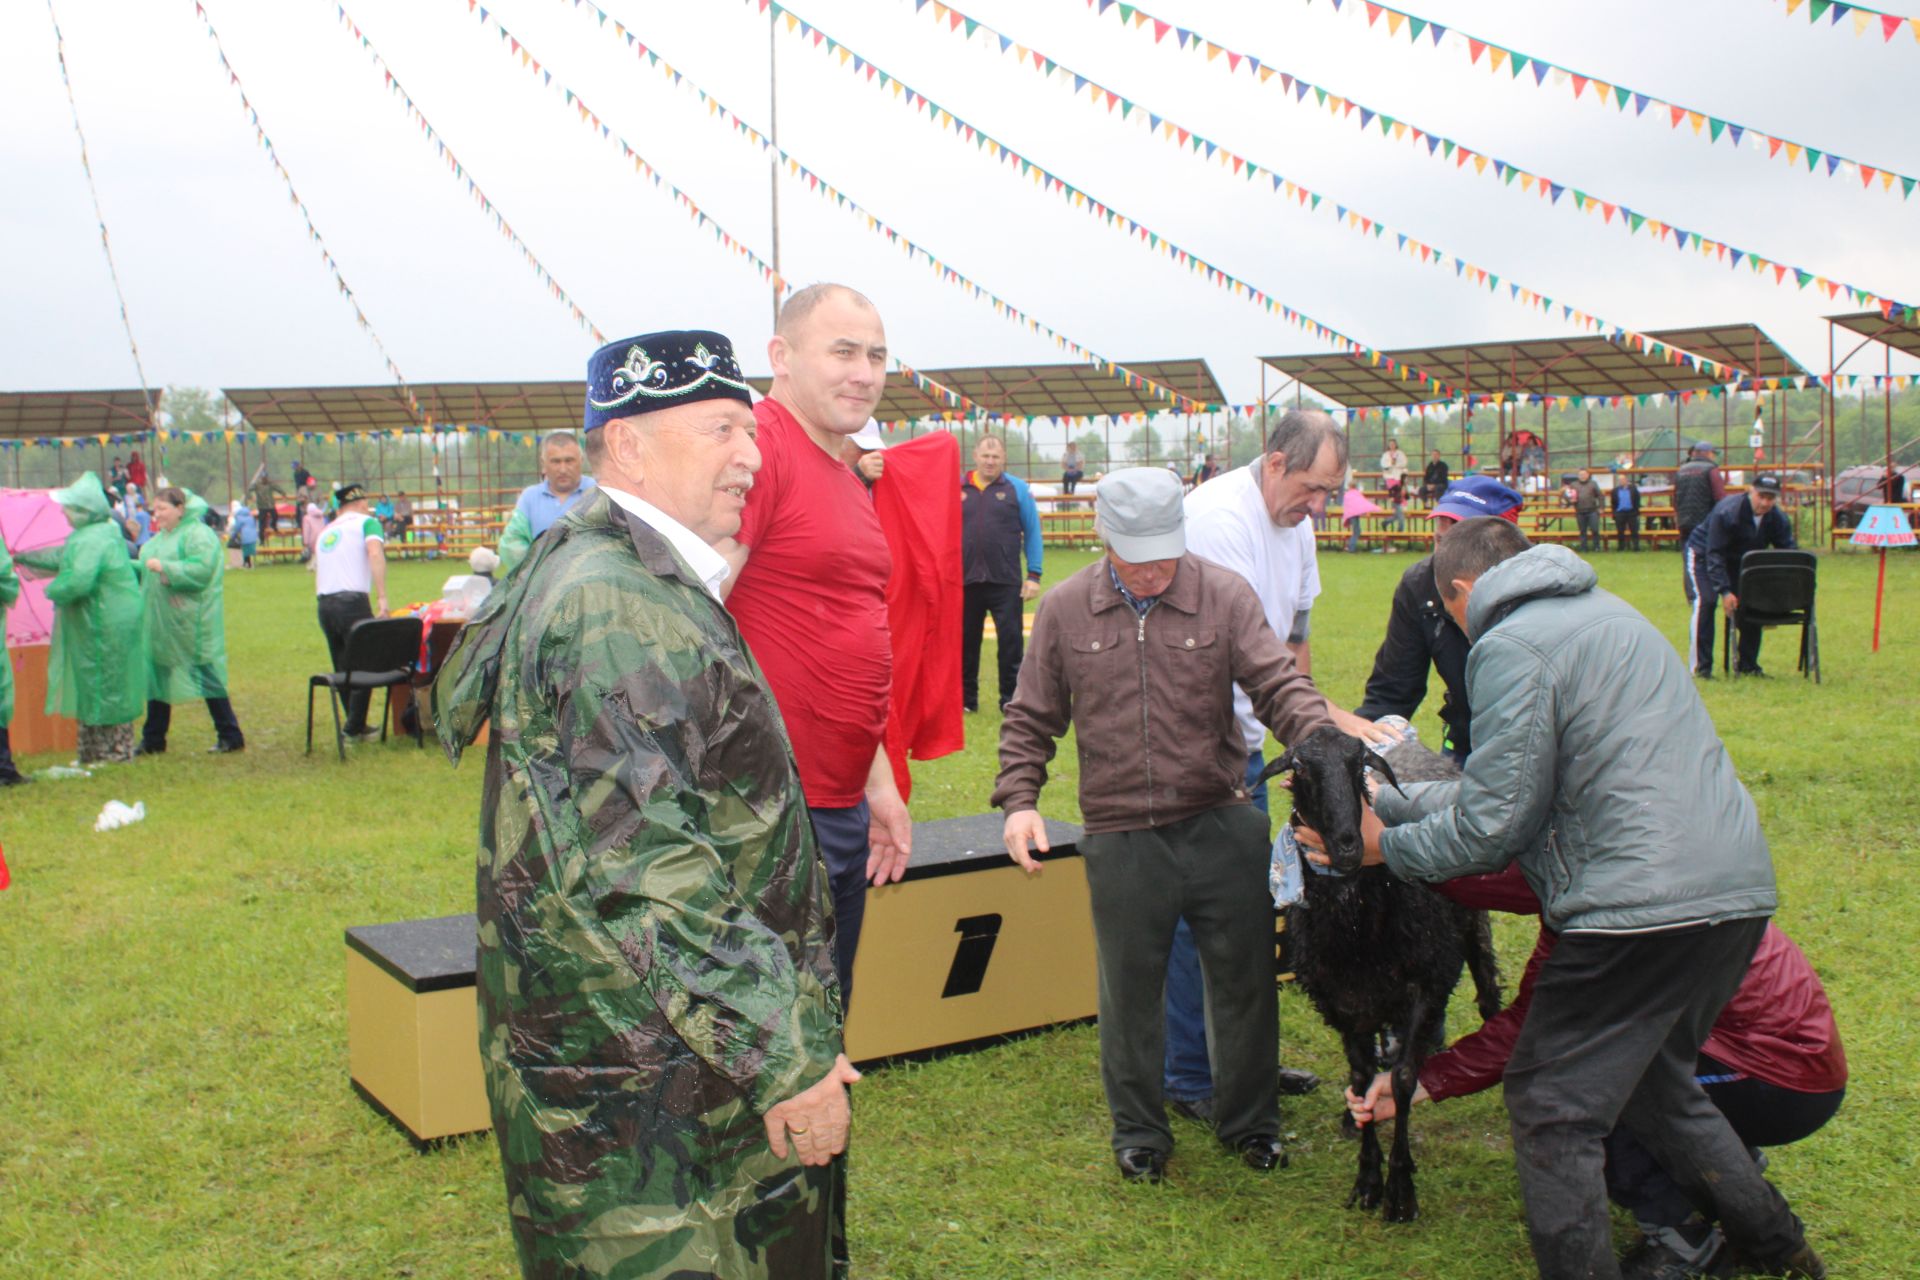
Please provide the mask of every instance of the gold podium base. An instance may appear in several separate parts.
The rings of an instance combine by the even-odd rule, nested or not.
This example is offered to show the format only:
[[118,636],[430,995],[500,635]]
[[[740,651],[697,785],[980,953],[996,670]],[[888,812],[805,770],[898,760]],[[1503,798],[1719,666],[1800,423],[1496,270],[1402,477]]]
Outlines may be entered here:
[[856,1064],[924,1052],[1092,1017],[1097,1013],[1097,965],[1084,865],[1075,846],[1078,830],[1065,824],[1049,824],[1050,853],[1042,874],[1030,877],[1010,861],[1001,844],[999,814],[917,825],[914,860],[901,883],[870,890],[854,970],[854,996],[846,1027],[846,1053]]
[[347,987],[350,1078],[358,1091],[421,1143],[490,1128],[490,1114],[483,1087],[479,1055],[474,970],[475,918],[467,915],[348,930]]
[[[855,999],[845,1032],[848,1058],[861,1063],[972,1046],[1008,1035],[1091,1018],[1097,1013],[1097,967],[1087,888],[1074,826],[1050,822],[1044,874],[1030,878],[1010,862],[1000,842],[1001,818],[997,814],[916,825],[914,859],[901,883],[869,891],[854,978]],[[353,928],[346,931],[349,1064],[353,1087],[421,1144],[491,1127],[479,1060],[475,983],[476,923],[472,914]]]

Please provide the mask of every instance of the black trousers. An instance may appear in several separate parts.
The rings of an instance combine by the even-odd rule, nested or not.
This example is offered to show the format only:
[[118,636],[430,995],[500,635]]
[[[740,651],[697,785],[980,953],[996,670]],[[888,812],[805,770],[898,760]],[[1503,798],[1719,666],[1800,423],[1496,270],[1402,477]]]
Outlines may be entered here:
[[[221,697],[204,699],[219,743],[231,747],[244,747],[244,737],[228,697]],[[167,702],[150,699],[147,704],[147,715],[142,730],[141,740],[143,748],[150,752],[165,750],[170,725],[172,705]]]
[[1210,1049],[1216,1134],[1229,1147],[1248,1137],[1279,1135],[1277,1080],[1278,1021],[1273,969],[1273,912],[1266,879],[1270,850],[1267,816],[1250,805],[1233,805],[1156,828],[1082,836],[1081,847],[1097,945],[1099,1030],[1102,1081],[1112,1115],[1112,1147],[1171,1151],[1174,1140],[1162,1106],[1166,1024],[1164,1002],[1169,953],[1179,920],[1190,923],[1203,973],[1205,1022]]
[[[317,597],[319,623],[328,643],[333,671],[344,671],[347,636],[354,624],[374,616],[368,597],[364,592],[339,592]],[[342,729],[349,734],[364,733],[371,691],[363,690],[349,694],[346,721]]]
[[[1689,597],[1692,609],[1692,664],[1696,674],[1711,674],[1716,650],[1716,633],[1721,624],[1722,609],[1707,580],[1703,554],[1690,547],[1684,552],[1689,578]],[[1736,669],[1743,671],[1756,670],[1764,629],[1753,626],[1743,626],[1738,629]]]
[[0,778],[20,776],[11,753],[9,726],[0,723]]
[[[1695,1077],[1742,1142],[1751,1149],[1786,1145],[1816,1133],[1839,1110],[1846,1088],[1816,1094],[1788,1089],[1740,1073],[1702,1053],[1695,1064]],[[1642,1228],[1680,1227],[1696,1211],[1693,1202],[1631,1131],[1619,1126],[1606,1140],[1606,1176],[1610,1198],[1631,1212]]]
[[1615,513],[1613,520],[1616,531],[1618,551],[1628,551],[1630,541],[1632,550],[1636,551],[1640,550],[1640,517],[1638,512]]
[[1542,1277],[1617,1277],[1604,1171],[1606,1137],[1618,1124],[1629,1130],[1693,1202],[1741,1249],[1758,1260],[1783,1258],[1801,1243],[1801,1227],[1778,1192],[1762,1177],[1743,1142],[1694,1077],[1698,1048],[1745,975],[1767,922],[1760,918],[1658,934],[1613,935],[1567,932],[1540,972],[1528,1017],[1505,1072],[1505,1097],[1533,1250]]
[[1002,709],[1013,697],[1024,652],[1023,611],[1020,583],[968,583],[964,585],[962,670],[963,700],[968,708],[978,707],[979,669],[985,618],[991,613],[997,635],[999,705]]

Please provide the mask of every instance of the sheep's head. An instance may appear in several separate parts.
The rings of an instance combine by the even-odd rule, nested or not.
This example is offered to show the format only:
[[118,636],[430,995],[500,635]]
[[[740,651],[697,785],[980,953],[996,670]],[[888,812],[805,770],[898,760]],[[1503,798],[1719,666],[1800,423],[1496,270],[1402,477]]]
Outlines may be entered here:
[[1333,870],[1345,874],[1357,871],[1362,864],[1361,809],[1366,793],[1365,771],[1376,769],[1398,790],[1391,767],[1360,740],[1329,725],[1315,730],[1262,769],[1261,779],[1292,770],[1292,804],[1297,819],[1322,835]]

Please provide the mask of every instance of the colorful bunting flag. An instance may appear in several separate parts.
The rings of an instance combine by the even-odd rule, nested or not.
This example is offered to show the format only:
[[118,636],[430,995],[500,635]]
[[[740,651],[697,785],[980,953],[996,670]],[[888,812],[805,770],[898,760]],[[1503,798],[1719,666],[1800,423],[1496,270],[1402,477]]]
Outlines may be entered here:
[[[940,279],[992,304],[997,314],[1022,325],[1113,377],[1133,376],[1141,387],[1179,412],[1208,412],[1219,407],[1193,399],[1108,359],[1035,318],[956,270],[953,266],[878,217],[781,148],[688,77],[654,52],[648,62],[679,87],[697,95],[709,108],[709,114],[725,123],[730,135],[744,139],[777,156],[791,177],[807,184],[808,190],[834,203],[836,207],[860,219],[870,232],[887,237],[889,244],[926,265]],[[798,19],[782,24],[796,37],[834,57],[844,43],[831,40],[816,27]],[[768,278],[772,278],[771,268],[739,242],[726,235],[727,244],[759,266]],[[911,90],[910,110],[925,111],[936,120],[939,107]],[[795,17],[783,6],[763,0],[749,0],[776,19]],[[490,12],[480,9],[481,21],[505,35],[506,30]],[[1082,205],[1088,212],[1109,221],[1106,206],[1087,202]],[[987,143],[1004,162],[1011,154],[988,138]],[[622,140],[623,152],[637,164],[646,163]],[[918,385],[938,386],[902,365]],[[597,15],[603,13],[591,0],[582,0],[573,7],[585,7]],[[690,211],[695,208],[679,188],[667,184]],[[1065,195],[1068,190],[1051,175],[1040,175]],[[940,388],[957,402],[972,404],[957,392]],[[557,80],[547,87],[566,92]],[[953,127],[953,119],[949,114],[944,129]],[[703,213],[696,215],[704,222],[710,222]],[[629,32],[624,38],[630,42],[636,40]]]
[[546,289],[592,337],[597,344],[604,344],[608,339],[526,244],[436,131],[411,96],[400,83],[392,70],[342,4],[336,4],[339,22],[370,56],[374,66],[381,71],[389,96],[401,102],[408,116],[419,128],[423,137],[432,144],[453,180],[462,183],[481,211],[490,217],[496,228],[525,259]]
[[272,166],[287,188],[291,201],[303,219],[308,237],[316,246],[335,282],[337,290],[352,309],[357,324],[370,338],[406,400],[415,418],[421,419],[422,411],[405,378],[365,314],[347,283],[336,260],[315,225],[310,211],[295,189],[289,172],[279,157],[260,122],[258,113],[249,99],[204,6],[196,0],[195,9],[214,45],[218,58],[254,129],[257,140]]
[[[126,337],[142,390],[149,404],[154,403],[128,315],[125,298],[113,256],[109,236],[100,204],[66,60],[64,41],[52,0],[47,0],[49,15],[55,37],[55,50],[64,88],[69,99],[70,111],[80,150],[80,158],[95,212],[102,250],[108,267]],[[0,863],[0,875],[4,874],[4,863]],[[0,879],[0,887],[4,887],[4,879]]]
[[[1386,115],[1290,72],[1280,71],[1282,94],[1299,106],[1309,91],[1337,118],[1353,118],[1365,134],[1376,117],[1381,123],[1380,136],[1408,139],[1436,159],[1453,160],[1456,169],[1471,162],[1483,174],[1489,166],[1486,152],[1470,149],[1455,140]],[[1537,196],[1555,205],[1569,185],[1523,170],[1503,160],[1494,159],[1490,165],[1501,186],[1516,187],[1521,194]],[[1714,142],[1724,133],[1737,146],[1751,130],[1735,123],[1668,104],[1673,124],[1688,120],[1694,133],[1706,132]],[[1619,86],[1605,86],[1582,75],[1570,74],[1576,95],[1590,83],[1605,97],[1609,95],[1621,110],[1630,96],[1635,96],[1641,111],[1650,99]],[[1723,258],[1729,253],[1768,264],[1773,260],[1723,241],[1701,238],[1698,246],[1680,244],[1675,247],[1700,247],[1702,252]],[[1878,309],[1886,298],[1881,292],[1850,284],[1840,285],[1861,309]],[[1517,55],[1480,41],[1494,60],[1513,56],[1517,63],[1531,60],[1531,55]],[[1884,172],[1863,164],[1857,166],[1863,187]],[[1156,20],[1146,14],[1136,23],[1122,25],[1138,31]],[[1622,223],[1622,230],[1630,237],[1642,229],[1639,222]],[[1090,79],[1076,74],[1076,84],[1093,84],[1096,92],[1107,92]],[[1912,305],[1894,300],[1893,308],[1902,314],[1912,311]],[[1605,202],[1605,224],[1611,225],[1613,209],[1619,206]],[[1535,62],[1537,76],[1544,76],[1552,64]],[[1896,175],[1884,175],[1882,185],[1891,190]],[[1268,172],[1249,161],[1248,172]],[[1903,196],[1912,189],[1912,179],[1903,185]],[[1251,54],[1239,54],[1247,62],[1258,62]],[[1183,127],[1179,132],[1183,144],[1189,134]],[[1828,155],[1834,168],[1844,163]],[[1281,175],[1272,174],[1278,187]],[[1578,205],[1576,212],[1592,211]],[[1272,62],[1258,64],[1273,69]],[[1769,139],[1777,148],[1778,140]]]
[[[1133,219],[1120,216],[1129,235],[1143,240],[1212,283],[1224,284],[1272,314],[1279,314],[1310,332],[1315,332],[1317,323],[1308,318],[1302,323],[1294,318],[1302,313],[1274,299],[1270,294],[1240,280],[1196,257]],[[1069,204],[1086,209],[1113,207],[1038,165],[987,135],[987,140],[997,157],[1017,160],[1023,173],[1037,172],[1045,190],[1059,193]],[[1475,285],[1497,291],[1501,276],[1467,262],[1432,245],[1428,258],[1439,254],[1456,264],[1455,278],[1471,279]],[[1579,324],[1593,332],[1618,331],[1629,334],[1635,332],[1582,309],[1573,310]],[[1178,132],[1193,139],[1193,147],[1204,146],[1209,156],[1218,153],[1222,164],[1237,160],[1241,166],[1252,163],[1183,128]],[[1555,303],[1551,297],[1530,289],[1523,301],[1517,293],[1510,294],[1511,299],[1537,312],[1550,312]],[[1108,92],[1089,77],[1082,76],[1052,58],[1047,60],[1065,81],[1075,80],[1101,94]],[[1378,219],[1355,218],[1349,225],[1363,235],[1380,238],[1388,228]],[[1729,379],[1739,376],[1737,369],[1699,357],[1700,367],[1717,376]],[[1292,182],[1300,201],[1316,210],[1321,206],[1322,196]],[[1332,330],[1336,343],[1364,352],[1372,349],[1345,335]],[[1445,391],[1444,383],[1421,370],[1415,371],[1436,390]],[[1347,223],[1349,211],[1345,206],[1334,203],[1335,219]],[[1258,169],[1285,185],[1290,181],[1270,169]],[[1483,169],[1488,165],[1488,157],[1475,155],[1476,166]],[[995,38],[1000,34],[982,24],[980,30],[989,31]],[[1418,246],[1422,243],[1409,236],[1408,244]],[[783,11],[779,4],[771,5],[776,12]],[[1464,164],[1467,152],[1459,151]],[[1417,248],[1403,251],[1418,254]],[[985,133],[975,124],[975,132]]]

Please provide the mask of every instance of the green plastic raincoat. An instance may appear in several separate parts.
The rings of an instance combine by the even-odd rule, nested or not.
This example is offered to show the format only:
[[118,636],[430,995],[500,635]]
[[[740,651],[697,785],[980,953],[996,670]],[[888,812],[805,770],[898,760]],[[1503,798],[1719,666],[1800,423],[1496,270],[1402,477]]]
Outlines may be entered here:
[[56,611],[49,657],[48,713],[70,717],[85,725],[110,726],[133,722],[145,709],[147,672],[139,580],[120,528],[111,518],[105,492],[91,470],[72,485],[52,493],[75,527],[58,554],[58,571],[45,590]]
[[529,520],[523,511],[516,508],[505,525],[497,550],[501,563],[499,574],[503,580],[526,556],[532,542],[532,533]]
[[[148,665],[147,699],[175,703],[228,696],[223,614],[224,549],[217,534],[203,521],[208,509],[204,500],[189,491],[180,521],[173,529],[157,533],[138,553],[144,572],[144,595]],[[157,573],[150,566],[156,559],[161,567]]]
[[[21,581],[14,569],[12,560],[3,538],[0,538],[0,635],[4,635],[7,612],[19,597],[21,590]],[[14,682],[11,658],[0,661],[0,729],[10,725],[14,707]]]

